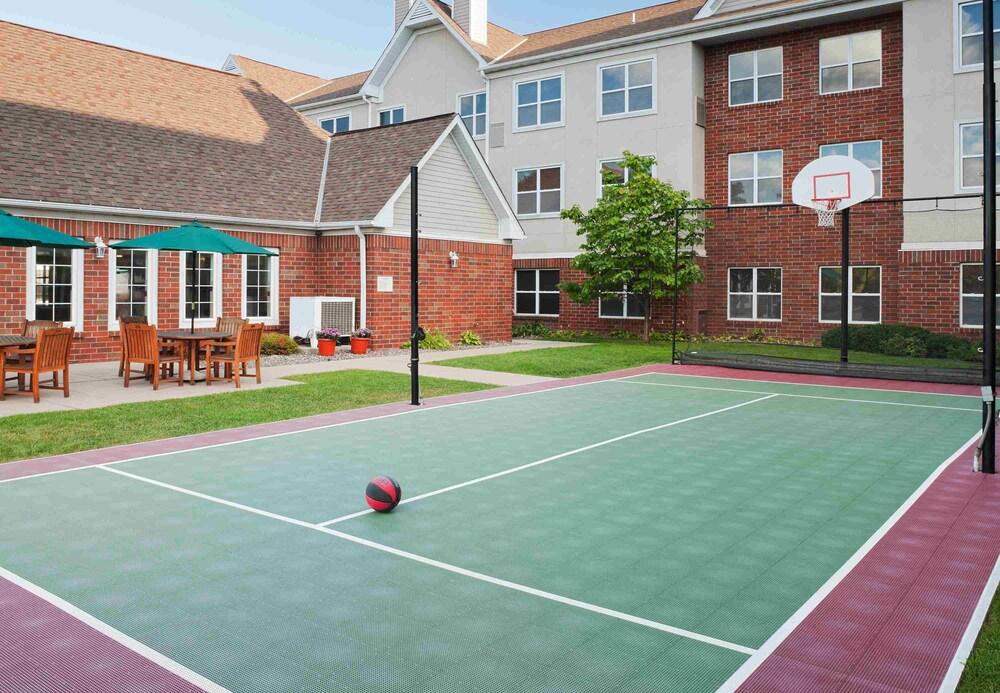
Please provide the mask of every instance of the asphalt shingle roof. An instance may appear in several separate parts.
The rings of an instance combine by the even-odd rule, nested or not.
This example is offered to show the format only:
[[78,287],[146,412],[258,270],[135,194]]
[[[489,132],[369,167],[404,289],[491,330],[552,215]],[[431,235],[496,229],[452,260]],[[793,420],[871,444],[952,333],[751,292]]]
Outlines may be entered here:
[[233,60],[238,67],[242,76],[257,82],[280,98],[286,100],[296,96],[306,91],[325,84],[328,80],[321,77],[269,64],[239,55],[232,55]]

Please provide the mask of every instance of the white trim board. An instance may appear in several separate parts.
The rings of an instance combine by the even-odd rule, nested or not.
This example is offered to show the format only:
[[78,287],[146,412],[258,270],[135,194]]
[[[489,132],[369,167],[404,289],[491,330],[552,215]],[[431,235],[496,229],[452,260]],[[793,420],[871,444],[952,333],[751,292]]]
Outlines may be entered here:
[[0,566],[0,579],[4,579],[47,602],[79,621],[169,672],[210,693],[230,693],[227,689],[147,646],[43,588],[5,569]]

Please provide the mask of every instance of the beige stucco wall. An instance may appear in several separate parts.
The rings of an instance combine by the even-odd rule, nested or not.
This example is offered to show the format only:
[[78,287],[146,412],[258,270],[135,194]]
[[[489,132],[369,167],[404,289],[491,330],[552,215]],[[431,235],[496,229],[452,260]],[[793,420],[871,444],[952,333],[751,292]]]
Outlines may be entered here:
[[[657,176],[699,196],[703,191],[703,130],[695,124],[695,96],[702,94],[701,48],[689,43],[630,51],[563,65],[556,64],[534,68],[530,71],[496,76],[491,80],[490,122],[494,128],[503,123],[504,139],[502,148],[491,138],[489,154],[490,166],[513,206],[514,170],[527,167],[563,165],[564,208],[577,204],[587,209],[596,202],[598,191],[598,160],[619,157],[624,150],[657,157]],[[653,114],[604,120],[599,119],[599,66],[649,58],[655,57],[656,108]],[[518,82],[562,73],[564,82],[564,126],[514,133],[514,85]],[[572,254],[579,248],[575,225],[557,218],[522,219],[527,239],[515,242],[514,254]]]
[[[903,4],[904,190],[904,197],[947,196],[977,191],[961,189],[958,171],[958,122],[982,121],[982,72],[957,68],[956,47],[958,32],[955,25],[957,0],[910,0]],[[981,237],[982,216],[978,202],[941,200],[937,206],[947,209],[975,208],[967,212],[931,213],[924,211],[934,208],[934,202],[906,204],[904,218],[904,243],[974,242]]]

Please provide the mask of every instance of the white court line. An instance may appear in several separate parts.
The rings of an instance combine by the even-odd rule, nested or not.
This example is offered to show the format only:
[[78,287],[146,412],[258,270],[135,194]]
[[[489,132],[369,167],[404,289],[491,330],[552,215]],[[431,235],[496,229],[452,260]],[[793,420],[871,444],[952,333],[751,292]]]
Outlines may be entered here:
[[[400,505],[410,503],[480,483],[528,469],[644,434],[657,431],[729,411],[776,397],[778,393],[771,393],[767,396],[693,416],[621,435],[572,450],[554,455],[535,461],[463,482],[429,492],[401,501]],[[320,523],[319,526],[325,527],[375,512],[369,509],[342,516]]]
[[[44,477],[103,466],[120,464],[218,448],[334,428],[414,414],[486,402],[491,402],[519,397],[606,383],[620,382],[632,375],[619,378],[610,378],[543,389],[438,405],[414,407],[404,411],[353,420],[258,436],[237,440],[133,457],[112,462],[96,463],[0,480],[0,485],[28,479]],[[239,430],[243,427],[202,432],[194,435],[207,435]],[[156,441],[143,441],[110,448],[133,446]],[[29,459],[6,464],[15,465],[35,461]],[[283,421],[276,421],[258,425],[265,426]],[[93,452],[89,450],[81,452]]]
[[289,524],[324,533],[368,548],[491,584],[638,625],[748,655],[753,655],[755,651],[751,648],[629,614],[530,587],[460,567],[315,524],[234,502],[103,465],[97,465],[98,469],[187,495]]
[[969,656],[988,613],[991,602],[1000,584],[1000,559],[999,557],[985,586],[969,623],[965,631],[946,674],[939,689],[939,693],[953,693],[957,688]]
[[980,432],[973,436],[936,469],[859,549],[805,603],[725,682],[717,689],[717,693],[734,693],[753,673],[784,641],[794,630],[839,584],[870,551],[892,528],[938,477],[971,446],[979,440]]
[[44,600],[90,627],[166,670],[209,693],[230,693],[227,689],[182,665],[163,654],[149,647],[39,586],[5,569],[0,566],[0,577]]
[[618,382],[637,385],[714,391],[733,392],[738,392],[750,394],[773,394],[785,397],[838,401],[844,402],[937,409],[972,412],[981,413],[980,409],[914,403],[844,398],[826,396],[786,393],[772,393],[761,391],[745,390],[730,388],[712,387],[641,381],[633,379],[623,379]]
[[737,382],[752,382],[770,384],[777,384],[802,387],[813,387],[835,389],[857,390],[929,395],[934,396],[971,398],[979,400],[980,395],[931,392],[898,389],[812,383],[802,383],[789,381],[741,378],[695,374],[658,371],[652,371],[614,379],[620,381],[640,377],[655,375],[671,377],[695,378],[717,380],[727,380]]

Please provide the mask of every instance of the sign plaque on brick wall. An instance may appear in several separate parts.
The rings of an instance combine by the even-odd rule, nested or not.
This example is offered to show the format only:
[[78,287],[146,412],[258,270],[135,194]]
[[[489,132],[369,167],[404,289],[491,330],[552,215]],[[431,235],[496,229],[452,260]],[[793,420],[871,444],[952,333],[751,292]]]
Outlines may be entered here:
[[377,276],[377,291],[380,292],[389,293],[393,292],[393,276]]

